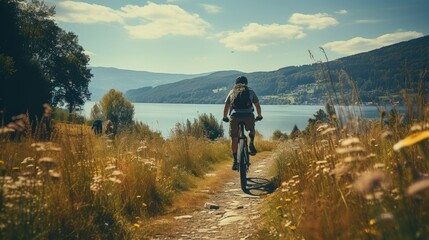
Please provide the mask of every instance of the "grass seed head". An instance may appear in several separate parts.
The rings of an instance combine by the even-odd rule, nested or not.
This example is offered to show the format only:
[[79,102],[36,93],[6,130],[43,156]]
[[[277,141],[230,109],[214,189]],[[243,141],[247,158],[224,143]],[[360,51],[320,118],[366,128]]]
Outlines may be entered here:
[[39,164],[43,171],[44,170],[49,170],[55,167],[56,167],[57,164],[55,160],[49,157],[43,157],[38,160],[38,162]]
[[328,128],[324,130],[321,132],[321,135],[323,135],[327,134],[336,130],[335,128]]
[[377,171],[369,171],[371,172],[366,172],[361,175],[354,183],[354,188],[359,192],[363,194],[373,193],[378,189],[382,188],[384,183],[383,183],[385,179],[385,175],[383,172]]
[[425,178],[425,179],[420,180],[413,183],[409,186],[407,190],[407,194],[412,196],[417,194],[428,190],[429,188],[429,178]]
[[384,140],[391,139],[393,135],[391,131],[387,131],[383,132],[380,136],[381,139]]
[[353,147],[349,147],[337,148],[336,151],[338,154],[346,154],[357,153],[361,153],[365,152],[365,149],[363,147],[359,146],[355,146]]
[[412,127],[411,125],[410,132],[414,133],[412,132],[417,132],[422,131],[422,126],[417,124],[414,124]]
[[347,146],[351,146],[359,144],[361,144],[360,140],[358,139],[360,138],[353,137],[351,138],[343,139],[341,142],[341,146],[345,147]]

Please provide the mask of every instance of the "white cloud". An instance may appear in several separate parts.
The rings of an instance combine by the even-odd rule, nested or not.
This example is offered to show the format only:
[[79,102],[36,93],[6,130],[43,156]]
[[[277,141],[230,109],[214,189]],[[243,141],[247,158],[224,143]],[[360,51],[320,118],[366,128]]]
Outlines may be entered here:
[[422,37],[424,33],[413,31],[408,31],[406,32],[397,32],[383,35],[373,39],[370,39],[361,37],[357,37],[344,41],[335,41],[327,43],[322,46],[323,47],[337,53],[346,55],[350,55],[362,52],[364,52],[379,48],[385,46],[412,39]]
[[302,31],[301,27],[292,25],[283,25],[275,24],[265,25],[261,25],[257,23],[251,23],[244,27],[241,32],[230,32],[225,35],[220,41],[222,43],[228,48],[238,51],[258,51],[260,47],[276,44],[283,42],[290,39],[301,39],[306,35]]
[[[188,12],[176,5],[166,4],[159,4],[148,2],[145,6],[127,5],[117,10],[107,7],[101,5],[70,1],[65,1],[58,4],[60,11],[56,18],[59,21],[74,23],[90,24],[108,22],[118,22],[127,30],[130,37],[138,39],[156,39],[168,35],[197,36],[203,35],[210,25],[197,14],[193,14]],[[129,20],[138,24],[127,24]]]
[[302,25],[310,29],[323,29],[330,26],[337,25],[338,23],[336,19],[332,17],[325,13],[309,14],[294,13],[289,19],[289,22],[298,25]]
[[95,53],[87,50],[85,50],[84,53],[85,54],[88,56],[92,56],[97,55]]
[[344,9],[334,12],[338,14],[344,15],[348,13],[348,11]]
[[57,4],[57,13],[56,20],[59,21],[71,23],[75,23],[90,24],[104,22],[116,22],[123,23],[123,20],[119,13],[111,8],[100,5],[94,4],[90,4],[82,2],[69,1],[65,1]]
[[178,6],[174,5],[160,5],[150,2],[148,4],[142,7],[138,6],[130,5],[121,8],[126,18],[140,18],[143,22],[138,25],[126,25],[125,27],[131,37],[139,39],[156,39],[168,35],[199,36],[205,34],[206,30],[210,25],[198,15],[189,13]]
[[215,14],[220,12],[221,11],[221,7],[215,5],[207,4],[201,4],[201,5],[206,12],[211,14]]

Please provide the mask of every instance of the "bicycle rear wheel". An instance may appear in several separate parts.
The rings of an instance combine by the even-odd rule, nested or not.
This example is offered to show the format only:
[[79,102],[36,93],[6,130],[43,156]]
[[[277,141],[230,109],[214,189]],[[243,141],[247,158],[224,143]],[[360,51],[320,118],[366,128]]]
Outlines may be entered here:
[[245,143],[244,144],[244,139],[240,139],[238,151],[239,155],[238,157],[239,159],[239,163],[240,181],[241,187],[243,191],[245,191],[247,186],[247,171],[249,159],[248,160],[249,157],[247,147]]

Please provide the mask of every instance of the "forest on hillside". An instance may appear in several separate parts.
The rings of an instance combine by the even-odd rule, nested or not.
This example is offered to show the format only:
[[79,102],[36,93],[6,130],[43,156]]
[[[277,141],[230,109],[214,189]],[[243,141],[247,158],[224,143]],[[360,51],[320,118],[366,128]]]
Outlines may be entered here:
[[[153,88],[148,87],[126,91],[126,97],[133,102],[185,103],[222,103],[226,95],[231,88],[235,78],[241,75],[246,75],[249,80],[249,84],[257,93],[265,104],[324,104],[326,100],[326,87],[330,86],[343,91],[347,95],[353,91],[360,91],[356,101],[382,103],[396,102],[401,100],[399,94],[401,89],[416,89],[416,85],[420,76],[429,66],[429,35],[420,38],[392,45],[371,51],[331,61],[322,52],[323,60],[311,59],[314,63],[309,65],[285,67],[272,72],[261,72],[245,73],[234,71],[217,72],[210,75],[158,86]],[[427,75],[424,81],[428,80]],[[343,99],[349,101],[353,99]]]

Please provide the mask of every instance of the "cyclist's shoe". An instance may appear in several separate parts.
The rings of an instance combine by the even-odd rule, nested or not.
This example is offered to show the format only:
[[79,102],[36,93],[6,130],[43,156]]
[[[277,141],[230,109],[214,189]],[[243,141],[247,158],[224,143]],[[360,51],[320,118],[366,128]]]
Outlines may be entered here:
[[250,149],[249,154],[253,156],[256,155],[257,151],[253,143],[251,142],[249,145],[249,151]]
[[232,170],[237,171],[238,171],[239,166],[238,162],[233,162]]

